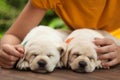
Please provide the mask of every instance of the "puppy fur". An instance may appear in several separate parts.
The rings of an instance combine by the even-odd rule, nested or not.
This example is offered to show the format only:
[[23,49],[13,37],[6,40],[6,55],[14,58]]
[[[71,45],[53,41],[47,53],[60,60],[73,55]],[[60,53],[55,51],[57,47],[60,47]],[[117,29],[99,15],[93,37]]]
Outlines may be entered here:
[[[80,72],[92,72],[94,71],[96,67],[101,67],[101,61],[97,59],[97,54],[95,48],[97,47],[93,42],[94,38],[103,38],[105,37],[101,34],[93,30],[89,29],[79,29],[74,31],[66,38],[65,42],[67,43],[67,51],[64,55],[62,59],[62,60],[64,63],[64,65],[70,67],[73,71]],[[69,42],[67,41],[70,40]]]
[[65,54],[63,55],[62,59],[61,59],[63,63],[65,66],[66,67],[70,67],[73,71],[80,72],[92,72],[96,69],[94,68],[102,68],[101,61],[97,59],[98,54],[97,53],[95,49],[96,47],[100,47],[101,46],[96,46],[93,42],[94,39],[97,38],[108,38],[113,40],[113,42],[114,40],[116,44],[120,46],[120,41],[108,33],[108,32],[100,30],[84,29],[79,29],[74,31],[66,38],[66,40],[65,41],[67,46],[67,50]]
[[62,31],[55,30],[47,26],[39,26],[35,28],[30,31],[25,38],[21,44],[24,45],[25,53],[24,52],[24,57],[18,61],[18,62],[16,67],[21,70],[27,70],[28,68],[33,71],[36,72],[46,73],[47,72],[52,72],[56,67],[60,67],[62,66],[60,62],[60,59],[63,54],[65,51],[66,47],[63,42],[68,35],[69,34],[68,32],[64,33],[60,32]]

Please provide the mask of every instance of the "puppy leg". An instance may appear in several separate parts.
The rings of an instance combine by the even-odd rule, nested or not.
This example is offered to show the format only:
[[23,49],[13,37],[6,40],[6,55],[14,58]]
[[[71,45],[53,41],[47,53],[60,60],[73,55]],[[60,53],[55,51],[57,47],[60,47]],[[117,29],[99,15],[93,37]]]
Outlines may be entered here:
[[18,68],[20,70],[28,70],[29,69],[29,65],[28,61],[23,58],[19,60],[16,66],[16,68]]

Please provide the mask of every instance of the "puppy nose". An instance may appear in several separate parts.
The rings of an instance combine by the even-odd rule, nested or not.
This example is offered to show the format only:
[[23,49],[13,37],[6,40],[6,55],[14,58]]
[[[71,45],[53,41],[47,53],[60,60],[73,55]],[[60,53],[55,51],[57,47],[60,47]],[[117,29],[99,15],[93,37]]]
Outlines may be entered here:
[[39,67],[45,67],[46,63],[44,60],[40,60],[38,63]]
[[85,61],[80,61],[79,64],[80,69],[81,68],[85,68],[87,65]]

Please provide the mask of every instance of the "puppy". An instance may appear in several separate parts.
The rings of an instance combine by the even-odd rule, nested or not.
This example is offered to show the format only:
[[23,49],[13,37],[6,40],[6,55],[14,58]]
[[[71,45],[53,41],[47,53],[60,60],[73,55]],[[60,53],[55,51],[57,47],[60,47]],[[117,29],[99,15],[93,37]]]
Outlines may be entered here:
[[79,29],[74,31],[66,38],[66,40],[65,41],[67,45],[67,52],[66,52],[61,60],[63,61],[63,63],[65,66],[66,68],[67,66],[70,67],[73,71],[80,72],[92,72],[96,69],[94,68],[102,68],[101,63],[101,61],[97,59],[98,54],[97,53],[95,49],[96,47],[100,47],[101,46],[96,46],[93,42],[94,39],[97,38],[109,38],[113,40],[114,40],[117,45],[120,45],[120,41],[119,40],[115,38],[107,32],[105,31],[100,30],[98,31],[99,30],[85,29]]
[[94,38],[103,38],[105,37],[101,34],[93,30],[89,29],[79,29],[74,31],[66,38],[65,42],[67,43],[67,51],[64,55],[62,59],[63,62],[65,66],[66,66],[70,67],[73,71],[80,72],[92,72],[94,71],[96,67],[101,67],[101,61],[97,59],[97,54],[95,48],[97,47],[93,42]]
[[37,27],[31,30],[25,38],[21,44],[23,45],[25,50],[24,57],[18,61],[17,65],[16,67],[21,70],[27,70],[28,68],[33,71],[36,72],[44,73],[48,72],[52,72],[56,67],[61,67],[60,63],[60,59],[63,54],[65,50],[65,47],[63,43],[64,39],[68,36],[68,33],[62,33],[59,31],[53,29],[47,26],[41,26]]

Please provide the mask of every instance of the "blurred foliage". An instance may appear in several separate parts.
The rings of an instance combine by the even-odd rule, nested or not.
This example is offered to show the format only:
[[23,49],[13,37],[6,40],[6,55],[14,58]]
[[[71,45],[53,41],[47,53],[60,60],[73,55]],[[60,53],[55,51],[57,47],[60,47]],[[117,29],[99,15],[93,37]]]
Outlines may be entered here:
[[[10,27],[17,17],[21,11],[24,7],[28,0],[0,0],[0,37],[3,35],[6,30]],[[53,28],[60,28],[67,29],[62,20],[59,18],[58,17],[53,11],[49,10],[40,24],[41,25],[47,25],[52,27]]]
[[24,6],[26,4],[27,0],[0,0],[0,38],[4,33],[10,26],[16,18]]

